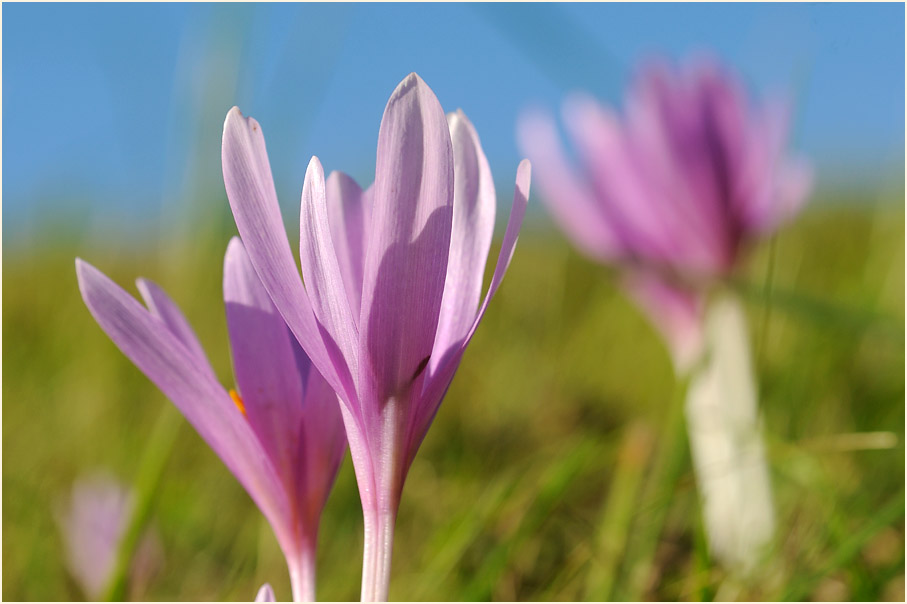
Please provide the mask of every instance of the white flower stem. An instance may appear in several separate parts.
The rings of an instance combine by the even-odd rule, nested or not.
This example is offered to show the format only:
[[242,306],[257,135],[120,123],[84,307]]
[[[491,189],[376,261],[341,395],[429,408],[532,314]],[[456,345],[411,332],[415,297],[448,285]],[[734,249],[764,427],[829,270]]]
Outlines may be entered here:
[[316,602],[316,555],[314,539],[304,545],[298,554],[288,557],[287,560],[293,599],[294,602]]
[[706,316],[706,351],[701,363],[691,371],[685,407],[690,446],[702,503],[704,522],[711,552],[718,560],[734,570],[747,572],[756,564],[763,549],[770,542],[774,528],[774,515],[766,459],[761,437],[755,380],[753,374],[745,316],[740,301],[730,295],[723,295],[712,302]]
[[361,594],[361,602],[387,602],[389,587],[391,562],[396,514],[396,510],[364,509],[364,537],[363,568]]

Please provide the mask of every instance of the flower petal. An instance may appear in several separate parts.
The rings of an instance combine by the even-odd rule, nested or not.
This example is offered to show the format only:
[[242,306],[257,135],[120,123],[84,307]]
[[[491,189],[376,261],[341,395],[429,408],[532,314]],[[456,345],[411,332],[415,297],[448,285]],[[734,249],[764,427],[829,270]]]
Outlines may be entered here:
[[275,305],[312,361],[336,391],[343,393],[352,401],[356,398],[352,380],[348,370],[337,352],[329,353],[314,315],[292,255],[279,207],[268,161],[264,138],[260,126],[253,118],[244,118],[235,106],[228,114],[224,125],[222,157],[225,186],[237,226],[251,261]]
[[379,134],[373,213],[366,258],[360,325],[360,386],[363,396],[378,405],[411,384],[426,367],[435,337],[450,245],[453,195],[453,162],[450,136],[445,116],[435,95],[417,75],[411,73],[395,90],[386,107]]
[[573,168],[568,161],[553,119],[546,113],[539,110],[531,110],[521,115],[517,127],[519,145],[522,151],[536,165],[537,181],[542,190],[542,199],[555,221],[560,225],[581,251],[591,258],[598,260],[608,260],[620,254],[621,250],[620,241],[590,186]]
[[[732,204],[736,167],[731,164],[731,147],[738,143],[734,133],[734,122],[741,114],[736,92],[729,86],[715,86],[715,68],[707,64],[695,65],[692,75],[675,74],[665,63],[653,62],[643,69],[629,90],[626,106],[626,143],[638,184],[642,186],[655,220],[662,217],[657,236],[669,245],[662,245],[656,260],[683,265],[694,271],[713,271],[723,269],[732,255],[734,246],[733,229],[727,227],[734,221]],[[614,165],[608,177],[625,173],[624,168]],[[624,206],[639,205],[631,200],[625,200]],[[624,191],[618,188],[613,195],[621,195]]]
[[490,302],[501,283],[512,259],[518,241],[520,229],[524,218],[528,202],[531,178],[531,165],[529,160],[525,159],[520,162],[517,172],[513,203],[493,276],[488,291],[463,344],[464,348],[474,334]]
[[302,194],[300,228],[300,258],[304,280],[316,317],[338,347],[354,379],[358,379],[358,343],[359,335],[351,313],[347,295],[334,247],[328,217],[323,169],[317,157],[312,157],[307,169]]
[[203,367],[200,360],[170,331],[164,322],[144,308],[131,296],[95,268],[82,260],[76,259],[76,270],[82,297],[96,321],[119,348],[177,407],[241,483],[268,519],[281,539],[281,528],[287,526],[292,515],[283,486],[256,436],[221,385],[214,378],[210,368]]
[[256,595],[255,602],[276,602],[275,595],[272,588],[269,583],[264,583],[261,587]]
[[[454,200],[450,252],[437,332],[433,350],[444,350],[462,339],[473,322],[481,295],[483,277],[494,228],[496,197],[493,179],[476,131],[463,112],[459,111],[448,115],[454,159]],[[441,359],[434,355],[430,364],[436,365]]]
[[[304,501],[299,502],[303,512],[312,524],[311,529],[316,533],[321,513],[337,475],[347,447],[347,440],[341,413],[341,406],[334,391],[319,373],[313,369],[307,376],[303,414],[301,446],[297,456],[297,462],[300,466],[299,485],[299,492],[304,494]],[[304,358],[302,350],[297,345],[297,353]]]
[[293,347],[298,345],[259,279],[239,238],[235,237],[230,240],[225,257],[223,290],[234,372],[243,407],[243,412],[287,485],[293,485],[296,479],[297,451],[303,415],[303,379],[298,369]]
[[370,194],[363,191],[354,180],[342,172],[333,171],[327,179],[325,189],[331,234],[337,259],[343,279],[351,311],[358,330],[361,307],[362,288],[365,253],[367,246],[367,226],[370,222],[371,206],[368,199]]
[[502,282],[513,256],[528,203],[531,177],[531,163],[524,158],[519,165],[517,173],[513,204],[493,276],[488,290],[481,306],[465,338],[457,344],[445,350],[437,350],[433,353],[442,357],[435,370],[426,377],[419,406],[411,416],[408,430],[407,467],[411,462],[419,445],[424,437],[451,382],[465,350],[483,317],[488,305]]
[[659,197],[652,195],[649,185],[628,151],[627,139],[617,118],[612,112],[587,95],[575,94],[564,102],[562,112],[567,129],[583,160],[587,173],[595,185],[609,223],[624,246],[636,255],[643,255],[646,259],[661,260],[670,256],[676,245],[671,228],[671,207]]
[[[161,288],[151,281],[139,277],[136,281],[137,287],[152,315],[158,317],[177,338],[188,348],[190,352],[198,357],[201,365],[210,370],[210,364],[202,347],[190,325],[178,307]],[[217,379],[214,375],[212,369],[212,378]]]

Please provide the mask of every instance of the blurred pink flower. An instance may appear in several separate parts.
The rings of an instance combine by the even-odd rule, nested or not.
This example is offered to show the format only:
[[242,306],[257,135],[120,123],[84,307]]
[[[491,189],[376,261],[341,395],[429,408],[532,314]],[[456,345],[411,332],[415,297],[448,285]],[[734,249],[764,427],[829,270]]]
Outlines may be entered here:
[[270,584],[266,583],[259,589],[254,602],[276,602],[275,595],[273,590]]
[[226,117],[222,148],[225,185],[239,232],[262,282],[306,353],[339,395],[363,507],[365,530],[362,599],[386,599],[394,526],[405,477],[469,343],[512,258],[527,201],[531,168],[525,159],[519,166],[511,215],[489,290],[480,306],[482,282],[494,225],[496,200],[493,180],[476,132],[461,111],[446,116],[432,90],[413,73],[400,82],[387,103],[379,131],[375,184],[364,192],[348,177],[335,171],[326,181],[318,158],[311,159],[303,185],[300,232],[300,257],[305,286],[294,261],[278,204],[261,129],[255,119],[244,118],[236,107]]
[[296,343],[258,279],[238,238],[231,240],[224,261],[224,295],[235,377],[240,393],[223,389],[191,327],[173,301],[157,285],[142,279],[136,281],[147,309],[90,264],[76,259],[76,270],[83,299],[100,326],[122,350],[174,403],[245,488],[270,523],[287,560],[295,601],[315,599],[315,551],[319,518],[344,455],[346,442],[335,395]]
[[592,259],[623,266],[628,290],[667,339],[676,366],[683,371],[698,357],[703,345],[702,326],[705,284],[732,271],[746,242],[768,234],[800,209],[811,187],[811,171],[804,161],[788,157],[784,152],[789,113],[786,104],[776,101],[751,106],[738,79],[708,58],[676,70],[657,62],[644,68],[628,91],[623,118],[585,94],[573,94],[563,105],[563,119],[580,161],[577,168],[566,157],[553,118],[537,109],[523,114],[518,125],[519,144],[535,165],[537,179],[550,212],[576,245]]
[[[103,598],[110,585],[121,543],[133,513],[134,497],[130,489],[107,473],[100,472],[79,478],[74,483],[69,501],[55,514],[62,534],[67,567],[86,597],[96,601]],[[149,529],[144,533],[129,565],[131,593],[140,595],[151,576],[159,566],[163,555],[157,534]]]
[[127,488],[105,473],[78,479],[73,486],[69,505],[58,513],[58,517],[65,548],[67,566],[88,599],[96,601],[103,597],[113,572],[119,548],[133,509],[133,496]]

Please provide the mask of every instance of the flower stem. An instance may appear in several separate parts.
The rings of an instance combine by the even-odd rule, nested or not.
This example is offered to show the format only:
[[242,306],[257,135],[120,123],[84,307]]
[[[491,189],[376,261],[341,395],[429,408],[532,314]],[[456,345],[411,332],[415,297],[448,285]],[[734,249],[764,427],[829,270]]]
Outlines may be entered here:
[[689,438],[710,552],[731,570],[747,572],[756,566],[762,552],[771,542],[774,531],[774,513],[768,467],[762,440],[755,379],[753,374],[745,314],[742,305],[734,295],[724,295],[713,301],[707,315],[708,354],[703,365],[692,373],[685,408]]
[[182,423],[182,417],[172,405],[167,404],[161,409],[145,445],[137,473],[135,484],[135,504],[127,527],[118,547],[115,565],[103,595],[104,601],[123,601],[127,598],[128,576],[132,558],[139,543],[152,509],[159,481],[163,473]]
[[298,602],[316,602],[315,582],[316,572],[316,554],[313,540],[311,545],[306,544],[298,554],[287,558],[293,601]]
[[379,602],[387,601],[388,595],[394,532],[396,517],[396,510],[364,509],[364,541],[361,601],[366,602]]

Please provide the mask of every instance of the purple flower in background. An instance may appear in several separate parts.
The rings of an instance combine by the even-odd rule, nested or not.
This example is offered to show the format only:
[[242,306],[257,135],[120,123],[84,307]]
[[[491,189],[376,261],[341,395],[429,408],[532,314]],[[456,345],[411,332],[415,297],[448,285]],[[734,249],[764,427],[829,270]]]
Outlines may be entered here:
[[768,233],[799,210],[811,186],[811,174],[805,162],[788,158],[784,152],[789,111],[784,103],[774,101],[751,107],[738,80],[709,59],[675,70],[656,62],[645,68],[628,91],[623,118],[586,95],[574,94],[563,105],[563,119],[580,161],[577,169],[566,158],[553,119],[540,111],[527,112],[517,127],[520,146],[536,166],[537,179],[550,212],[578,247],[593,259],[623,266],[629,291],[665,336],[678,369],[684,371],[699,355],[702,348],[703,283],[732,270],[746,242]]
[[196,337],[176,305],[154,284],[141,278],[136,282],[147,308],[89,264],[77,258],[76,268],[83,299],[100,326],[122,350],[174,403],[245,488],[269,521],[288,562],[294,600],[313,600],[315,552],[318,522],[345,450],[345,439],[334,393],[303,354],[260,283],[238,238],[234,238],[228,247],[224,265],[224,297],[238,394],[221,386]]
[[[77,479],[73,486],[71,495],[66,505],[57,511],[56,515],[63,539],[67,567],[88,600],[96,601],[105,597],[105,592],[110,586],[121,544],[133,514],[134,496],[130,489],[107,473],[97,473]],[[159,565],[162,552],[156,533],[148,529],[142,538],[130,564],[130,572],[132,592],[138,593]]]
[[307,354],[339,396],[364,511],[365,529],[362,598],[386,600],[394,524],[405,477],[468,344],[512,258],[528,197],[530,167],[525,159],[518,168],[513,206],[497,265],[488,292],[479,307],[484,270],[492,238],[496,198],[490,170],[473,127],[461,111],[445,116],[436,96],[418,76],[412,73],[401,82],[387,103],[379,132],[375,184],[364,192],[348,177],[335,171],[326,181],[317,157],[310,162],[303,185],[300,232],[300,257],[305,286],[294,261],[278,205],[261,128],[254,119],[244,118],[236,107],[228,113],[224,127],[223,166],[226,189],[238,228],[252,262],[271,298]]

